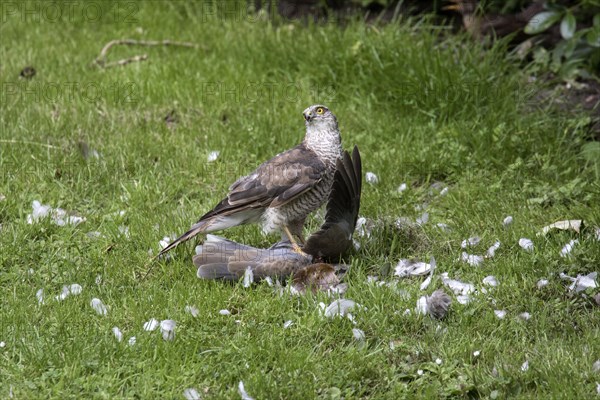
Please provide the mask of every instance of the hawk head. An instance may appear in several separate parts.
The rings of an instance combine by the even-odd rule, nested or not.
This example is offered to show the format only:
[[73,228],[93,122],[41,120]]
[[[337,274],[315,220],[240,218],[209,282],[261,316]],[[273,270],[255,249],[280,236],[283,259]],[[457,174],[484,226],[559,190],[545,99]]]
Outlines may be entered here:
[[326,106],[322,105],[312,105],[303,111],[303,115],[305,119],[307,127],[322,128],[337,128],[337,122],[336,118]]
[[[338,126],[336,117],[331,112],[328,108],[322,105],[313,105],[303,111],[306,127],[306,132],[304,142],[308,147],[317,152],[320,156],[331,160],[335,160],[341,156],[341,137]],[[332,161],[334,166],[336,161]]]

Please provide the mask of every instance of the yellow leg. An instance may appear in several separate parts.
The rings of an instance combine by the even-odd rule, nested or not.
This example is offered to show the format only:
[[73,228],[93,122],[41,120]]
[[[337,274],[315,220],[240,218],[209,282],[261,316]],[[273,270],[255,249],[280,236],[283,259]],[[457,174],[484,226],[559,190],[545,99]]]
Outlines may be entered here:
[[293,251],[299,254],[306,255],[296,241],[291,233],[289,229],[285,224],[282,229],[290,241]]

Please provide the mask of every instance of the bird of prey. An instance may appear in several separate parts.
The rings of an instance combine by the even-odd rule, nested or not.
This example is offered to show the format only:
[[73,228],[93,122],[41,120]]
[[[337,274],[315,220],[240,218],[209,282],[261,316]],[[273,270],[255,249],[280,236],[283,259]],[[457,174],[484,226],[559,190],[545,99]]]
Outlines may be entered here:
[[230,186],[228,195],[215,208],[204,215],[186,232],[163,249],[157,257],[167,252],[183,242],[201,233],[208,233],[250,223],[261,223],[264,233],[280,232],[282,238],[288,238],[295,252],[302,252],[294,237],[303,245],[302,227],[307,216],[322,205],[330,193],[338,159],[342,156],[341,138],[336,117],[328,108],[322,105],[313,105],[303,111],[306,128],[304,140],[300,144],[289,150],[281,153],[260,165],[254,172],[239,179]]
[[286,240],[280,242],[268,249],[260,249],[238,243],[209,234],[204,244],[200,246],[199,254],[193,257],[193,262],[198,267],[197,276],[204,279],[215,279],[236,280],[243,276],[249,266],[255,278],[261,279],[266,277],[285,278],[294,274],[294,280],[309,280],[321,276],[331,277],[323,272],[328,270],[321,264],[312,264],[325,259],[336,263],[352,246],[352,238],[359,212],[362,183],[362,169],[360,155],[356,146],[351,157],[348,152],[344,152],[342,159],[338,160],[332,188],[326,208],[325,220],[319,231],[309,236],[303,249],[304,253],[295,252],[290,242]]

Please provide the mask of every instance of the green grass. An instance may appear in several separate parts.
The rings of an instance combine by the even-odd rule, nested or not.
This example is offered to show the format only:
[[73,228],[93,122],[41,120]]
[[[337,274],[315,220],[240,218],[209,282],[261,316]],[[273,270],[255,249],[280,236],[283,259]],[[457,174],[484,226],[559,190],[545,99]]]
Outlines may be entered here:
[[[228,19],[203,7],[183,2],[101,3],[104,17],[95,23],[82,16],[82,3],[59,23],[48,21],[41,1],[39,20],[28,20],[22,5],[1,22],[0,79],[2,83],[0,150],[0,194],[7,196],[0,204],[0,342],[0,397],[31,398],[182,398],[185,388],[195,387],[207,398],[236,398],[239,380],[254,398],[443,398],[447,397],[514,398],[592,398],[600,378],[591,366],[600,356],[600,317],[588,299],[570,295],[557,273],[588,273],[598,269],[600,247],[591,234],[591,227],[600,225],[599,163],[585,133],[586,116],[565,116],[530,99],[537,89],[508,57],[500,44],[488,51],[462,37],[444,37],[444,30],[419,21],[373,27],[362,24],[307,26],[291,21],[268,22],[229,14]],[[159,264],[147,280],[140,280],[151,248],[155,254],[162,236],[181,232],[222,198],[231,182],[269,157],[299,142],[303,135],[302,109],[313,103],[326,103],[339,118],[345,148],[359,145],[365,170],[378,174],[381,183],[363,188],[361,215],[383,223],[351,258],[346,297],[367,307],[356,313],[356,326],[366,332],[365,346],[353,341],[350,320],[327,320],[319,315],[318,302],[330,303],[326,296],[281,297],[264,283],[250,287],[197,280],[191,260],[193,244],[175,250],[173,262]],[[480,286],[484,276],[495,275],[501,284],[465,307],[454,301],[450,315],[442,323],[403,312],[415,307],[421,280],[401,280],[397,286],[407,294],[366,283],[368,274],[394,281],[383,273],[407,256],[426,260],[436,257],[439,271]],[[116,47],[109,54],[110,61],[147,52],[149,61],[103,70],[90,66],[104,44],[116,37],[199,42],[200,49],[169,47]],[[79,213],[88,220],[76,227],[58,227],[47,220],[31,225],[26,222],[33,200]],[[497,239],[503,243],[494,258],[475,268],[459,261],[461,240],[474,235],[482,236],[482,244],[469,252],[480,254]],[[583,218],[587,224],[581,235],[565,232],[536,237],[542,226],[566,218]],[[233,229],[222,235],[258,247],[274,242],[252,226]],[[164,342],[159,332],[144,332],[141,325],[151,318],[177,320],[176,340]],[[426,201],[430,222],[407,233],[389,224],[400,216],[418,218]],[[83,293],[55,302],[64,284],[82,284]],[[580,243],[569,260],[557,255],[564,244],[576,236]],[[108,316],[98,316],[89,305],[95,296],[109,306]],[[86,141],[101,157],[83,159],[77,142]],[[516,244],[521,236],[533,239],[536,250],[528,254]],[[429,195],[434,181],[449,187],[448,196]],[[18,79],[19,71],[29,64],[38,71],[31,80]],[[174,109],[178,121],[169,128],[163,118]],[[43,287],[47,303],[39,306],[34,293]],[[196,319],[183,309],[194,304],[201,312]],[[119,344],[110,331],[116,325],[125,338]],[[221,151],[216,163],[205,162],[211,150]],[[539,278],[549,278],[549,287],[536,290]],[[494,317],[495,308],[509,312],[503,321]],[[526,323],[516,317],[525,310],[533,315]],[[506,229],[501,223],[508,214],[516,221]],[[444,234],[435,224],[450,224],[452,231]],[[129,226],[130,238],[120,235],[119,226]],[[395,189],[404,181],[410,188],[400,195]],[[443,285],[437,277],[426,293]],[[103,236],[94,240],[86,234],[98,230]],[[231,317],[218,314],[221,308],[233,311]],[[138,338],[134,347],[126,346],[130,336]],[[308,230],[316,229],[320,222],[312,220]],[[282,329],[286,320],[295,322],[289,329]],[[519,369],[529,359],[528,372]]]

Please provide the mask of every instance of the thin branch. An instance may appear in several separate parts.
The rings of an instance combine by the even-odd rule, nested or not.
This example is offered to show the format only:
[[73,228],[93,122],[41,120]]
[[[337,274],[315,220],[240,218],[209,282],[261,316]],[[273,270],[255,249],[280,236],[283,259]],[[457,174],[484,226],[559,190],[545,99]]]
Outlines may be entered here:
[[103,65],[103,68],[109,68],[117,66],[123,66],[129,64],[129,63],[138,62],[144,61],[148,59],[148,56],[145,54],[141,55],[131,57],[113,62],[107,63]]
[[129,63],[143,61],[147,59],[147,55],[137,56],[110,63],[106,63],[107,53],[113,47],[118,45],[137,46],[173,46],[193,48],[199,48],[197,44],[189,42],[178,42],[169,40],[155,41],[149,41],[129,39],[117,39],[109,42],[103,47],[98,57],[96,58],[95,63],[100,66],[105,68],[108,67],[125,65]]

